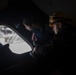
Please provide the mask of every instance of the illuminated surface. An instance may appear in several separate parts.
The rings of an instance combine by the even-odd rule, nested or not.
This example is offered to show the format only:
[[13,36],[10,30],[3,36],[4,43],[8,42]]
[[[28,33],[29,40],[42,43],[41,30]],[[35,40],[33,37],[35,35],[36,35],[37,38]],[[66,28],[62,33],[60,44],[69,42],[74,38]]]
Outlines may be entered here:
[[0,43],[4,44],[2,45],[9,44],[9,47],[12,52],[16,54],[21,54],[25,53],[29,51],[31,51],[31,46],[26,42],[18,35],[12,30],[9,28],[3,25],[1,25],[0,28]]
[[20,54],[22,54],[26,52],[31,51],[31,47],[25,42],[21,42],[23,43],[10,44],[10,47],[9,47],[13,53]]

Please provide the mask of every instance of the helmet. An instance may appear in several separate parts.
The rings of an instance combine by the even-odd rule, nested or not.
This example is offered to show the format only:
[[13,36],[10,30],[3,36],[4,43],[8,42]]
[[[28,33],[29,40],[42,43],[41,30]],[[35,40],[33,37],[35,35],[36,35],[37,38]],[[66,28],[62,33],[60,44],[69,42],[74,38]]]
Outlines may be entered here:
[[63,12],[55,12],[57,13],[53,13],[53,15],[49,17],[49,22],[53,23],[54,22],[60,20],[65,20],[63,19],[67,18]]
[[52,27],[52,23],[59,21],[62,21],[69,22],[70,20],[66,15],[64,12],[58,11],[60,12],[53,13],[53,15],[49,17],[49,26]]

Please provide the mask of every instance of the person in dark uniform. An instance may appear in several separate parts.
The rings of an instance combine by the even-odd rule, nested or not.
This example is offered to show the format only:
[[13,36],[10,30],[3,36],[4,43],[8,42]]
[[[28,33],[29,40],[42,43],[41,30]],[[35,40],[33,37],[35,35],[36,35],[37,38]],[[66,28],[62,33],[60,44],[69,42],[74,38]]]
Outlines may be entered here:
[[[48,30],[49,29],[46,29],[44,25],[43,25],[38,21],[34,18],[26,18],[23,20],[23,24],[27,30],[32,31],[32,36],[33,46],[34,46],[32,51],[30,53],[31,56],[34,57],[38,57],[45,56],[47,51],[46,50],[45,48],[47,48],[51,42],[51,41],[53,37],[53,32]],[[45,50],[44,51],[44,49],[45,49]]]
[[[52,46],[51,57],[52,62],[53,60],[53,64],[56,70],[56,68],[61,68],[59,67],[63,68],[65,68],[63,69],[67,72],[65,72],[66,74],[70,72],[71,74],[72,70],[71,68],[72,64],[73,63],[70,63],[71,60],[72,62],[73,54],[73,50],[74,52],[73,48],[75,48],[75,43],[76,39],[75,41],[76,34],[75,30],[71,23],[71,19],[66,17],[64,13],[62,12],[58,12],[54,13],[51,17],[50,15],[50,24],[52,25],[54,33],[55,34],[53,38],[51,46]],[[68,62],[70,65],[69,67]],[[69,50],[70,49],[72,50]],[[65,66],[66,65],[68,66]]]

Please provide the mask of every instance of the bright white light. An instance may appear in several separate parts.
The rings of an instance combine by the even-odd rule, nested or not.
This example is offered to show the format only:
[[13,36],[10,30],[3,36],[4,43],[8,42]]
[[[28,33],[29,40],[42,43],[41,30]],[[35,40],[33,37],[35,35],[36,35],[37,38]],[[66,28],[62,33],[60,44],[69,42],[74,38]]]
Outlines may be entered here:
[[[9,47],[11,51],[12,52],[16,54],[22,54],[28,52],[32,50],[31,46],[24,40],[16,33],[11,29],[7,27],[3,25],[1,25],[0,28],[0,43],[4,45],[7,44],[9,44]],[[9,33],[8,31],[6,35],[5,32],[8,30],[13,32],[9,34]],[[5,30],[4,26],[5,27],[7,28]],[[4,31],[1,31],[2,30]]]
[[21,42],[23,43],[15,43],[17,44],[13,43],[15,44],[10,44],[10,46],[9,47],[12,52],[17,54],[21,54],[31,51],[31,47],[25,42]]

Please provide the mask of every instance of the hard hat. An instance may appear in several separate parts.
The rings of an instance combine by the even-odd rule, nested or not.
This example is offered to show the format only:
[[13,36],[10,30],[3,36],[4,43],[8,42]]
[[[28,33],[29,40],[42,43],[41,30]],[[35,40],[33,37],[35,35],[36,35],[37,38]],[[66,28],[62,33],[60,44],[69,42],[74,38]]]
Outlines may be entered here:
[[63,20],[67,18],[63,12],[55,12],[57,13],[53,13],[53,15],[49,17],[49,22],[52,23],[56,21]]
[[67,15],[63,12],[59,11],[60,12],[53,13],[53,15],[51,16],[49,16],[49,26],[52,27],[52,23],[59,21],[63,21],[67,22],[71,20],[66,16]]

